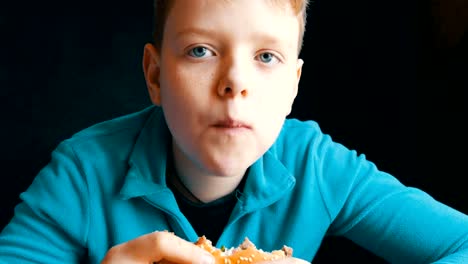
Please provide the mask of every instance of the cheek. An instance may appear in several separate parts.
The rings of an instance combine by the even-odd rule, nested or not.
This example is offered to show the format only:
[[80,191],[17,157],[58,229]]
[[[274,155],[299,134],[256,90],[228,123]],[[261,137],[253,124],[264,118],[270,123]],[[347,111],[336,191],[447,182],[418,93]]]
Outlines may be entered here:
[[275,113],[279,114],[282,113],[289,108],[293,101],[296,87],[295,79],[292,78],[290,72],[286,73],[278,74],[272,78],[265,78],[269,80],[264,86],[264,90],[262,93],[263,95],[261,99],[266,106],[267,104],[266,110],[271,113]]
[[260,124],[257,127],[257,143],[260,147],[263,152],[267,151],[274,143],[281,129],[284,122],[284,118],[278,118],[278,116],[274,117],[269,118],[271,119],[266,119],[262,120]]
[[[173,67],[171,72],[167,72],[165,75],[166,77],[164,82],[165,90],[163,93],[170,97],[177,97],[178,104],[185,104],[190,101],[197,99],[198,100],[206,98],[213,88],[214,87],[215,73],[211,67],[205,67],[194,65],[187,66],[182,64],[177,67]],[[203,103],[202,101],[198,101],[199,105]]]
[[258,116],[257,120],[262,123],[262,133],[268,134],[273,137],[279,132],[286,117],[290,112],[294,97],[296,85],[295,80],[292,78],[290,73],[277,74],[274,78],[270,78],[263,86],[262,91],[258,96],[258,101],[253,105],[254,111]]

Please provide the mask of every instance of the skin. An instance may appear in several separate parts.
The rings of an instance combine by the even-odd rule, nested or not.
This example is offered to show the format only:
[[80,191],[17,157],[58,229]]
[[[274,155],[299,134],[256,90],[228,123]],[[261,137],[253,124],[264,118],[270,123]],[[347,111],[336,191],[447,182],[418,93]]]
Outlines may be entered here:
[[[145,44],[143,66],[149,94],[153,103],[162,107],[169,128],[173,136],[174,165],[181,182],[199,199],[208,202],[229,194],[236,188],[248,168],[271,147],[278,135],[296,97],[303,61],[298,58],[299,24],[297,17],[284,5],[275,4],[266,0],[259,1],[243,0],[230,1],[208,0],[175,1],[167,20],[161,51],[157,50],[152,44]],[[106,256],[103,263],[152,263],[164,259],[180,264],[200,262],[208,264],[213,258],[206,258],[205,252],[194,245],[167,232],[154,232],[113,247]],[[300,259],[290,258],[272,263],[308,263]]]
[[154,232],[142,236],[111,248],[106,255],[101,264],[141,264],[156,263],[164,260],[172,263],[189,264],[193,263],[208,264],[214,263],[212,256],[202,249],[187,241],[180,238],[169,232]]
[[[150,44],[145,46],[144,63],[145,75],[150,96],[153,103],[162,106],[169,128],[173,136],[173,148],[176,171],[182,182],[200,200],[208,202],[224,196],[234,190],[249,167],[270,148],[279,133],[286,116],[290,113],[292,104],[296,95],[303,61],[297,58],[299,26],[297,17],[293,15],[292,10],[284,10],[283,6],[266,1],[230,1],[198,0],[196,1],[176,1],[167,19],[161,52]],[[246,127],[233,127],[244,123]]]

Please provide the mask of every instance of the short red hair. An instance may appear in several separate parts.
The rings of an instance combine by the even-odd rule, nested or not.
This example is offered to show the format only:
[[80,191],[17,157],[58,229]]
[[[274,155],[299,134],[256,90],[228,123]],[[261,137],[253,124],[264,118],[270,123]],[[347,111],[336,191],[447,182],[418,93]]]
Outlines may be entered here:
[[[160,51],[162,44],[166,19],[175,0],[154,0],[154,23],[153,38],[155,47]],[[294,13],[298,18],[299,20],[300,31],[299,36],[299,44],[298,51],[299,53],[302,46],[306,23],[307,13],[307,8],[310,0],[269,0],[279,4],[285,4],[285,2],[290,5]]]

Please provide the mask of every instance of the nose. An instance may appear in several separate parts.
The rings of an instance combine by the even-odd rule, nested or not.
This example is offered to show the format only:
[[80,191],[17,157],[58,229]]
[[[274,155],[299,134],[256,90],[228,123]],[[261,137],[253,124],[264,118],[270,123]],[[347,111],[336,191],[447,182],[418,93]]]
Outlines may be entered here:
[[248,63],[243,62],[240,60],[231,59],[229,62],[224,63],[224,67],[222,67],[221,76],[217,89],[218,96],[224,98],[247,97],[249,93],[248,81],[250,72],[253,71],[249,67]]

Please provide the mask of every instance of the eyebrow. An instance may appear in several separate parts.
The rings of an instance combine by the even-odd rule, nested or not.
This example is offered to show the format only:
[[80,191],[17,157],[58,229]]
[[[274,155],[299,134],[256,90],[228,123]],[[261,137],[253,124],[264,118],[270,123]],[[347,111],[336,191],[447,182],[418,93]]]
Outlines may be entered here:
[[[282,38],[279,37],[274,34],[270,34],[263,32],[255,32],[251,35],[250,39],[257,43],[267,43],[282,50],[290,48],[294,48],[297,47],[288,42],[281,41]],[[185,36],[190,35],[210,37],[219,33],[212,29],[208,29],[199,27],[188,27],[181,30],[175,34],[175,39],[179,39]]]
[[[182,30],[176,33],[176,38],[180,38],[186,35],[196,35],[207,36],[211,36],[214,34],[218,34],[213,30],[201,28],[190,27],[188,28],[182,29]],[[280,44],[282,42],[281,39],[272,34],[258,33],[252,33],[253,37],[251,39],[255,40],[255,41],[272,43],[276,44]]]
[[176,33],[176,37],[177,39],[182,37],[186,35],[201,35],[208,36],[214,34],[215,32],[211,30],[207,29],[191,27],[187,28],[185,28],[182,30]]

